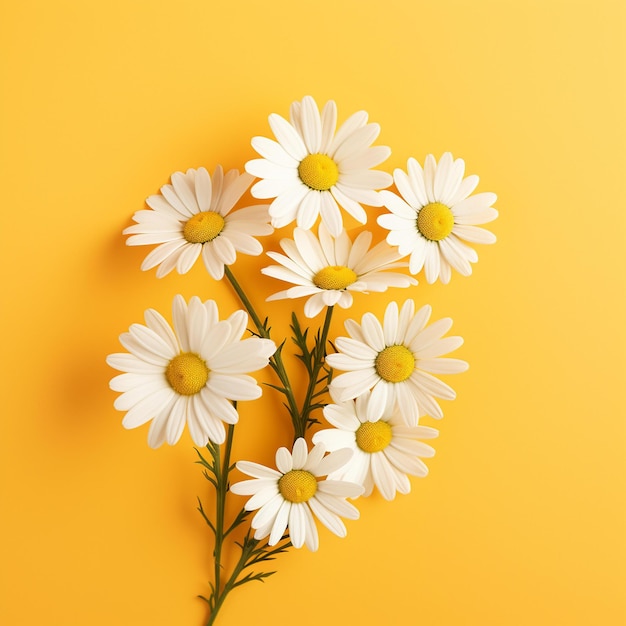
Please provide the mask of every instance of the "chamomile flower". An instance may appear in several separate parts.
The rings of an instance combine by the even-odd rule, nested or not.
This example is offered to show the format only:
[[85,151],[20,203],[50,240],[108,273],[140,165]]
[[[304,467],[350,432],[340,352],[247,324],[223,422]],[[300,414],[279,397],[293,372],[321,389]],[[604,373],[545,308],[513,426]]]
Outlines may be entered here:
[[419,440],[435,438],[439,433],[436,429],[425,426],[408,427],[396,413],[387,411],[378,420],[367,419],[367,409],[371,395],[369,391],[352,400],[337,404],[329,404],[324,409],[324,417],[334,428],[321,430],[313,436],[314,443],[321,443],[329,451],[347,448],[353,450],[353,455],[348,463],[331,474],[329,478],[354,482],[364,486],[364,496],[369,496],[375,486],[386,500],[394,500],[396,491],[402,494],[409,494],[411,486],[407,475],[422,477],[427,476],[428,468],[421,459],[432,457],[435,452],[433,448]]
[[322,477],[338,470],[348,461],[352,454],[350,450],[338,450],[325,456],[325,447],[317,444],[309,453],[305,440],[301,437],[295,441],[291,454],[287,448],[281,447],[276,454],[276,470],[251,462],[241,461],[236,464],[237,469],[254,478],[233,484],[230,488],[233,493],[251,497],[244,506],[247,511],[258,510],[251,522],[255,539],[262,539],[269,536],[268,545],[273,546],[281,539],[288,527],[291,542],[297,549],[305,545],[312,551],[318,550],[319,538],[313,515],[327,528],[337,536],[344,537],[347,532],[341,517],[353,520],[358,519],[359,511],[345,499],[357,497],[364,491],[361,486],[350,482],[324,479]]
[[106,360],[110,366],[125,373],[112,378],[110,388],[123,393],[114,402],[115,409],[127,412],[122,423],[125,428],[131,429],[152,421],[148,436],[149,447],[158,448],[165,440],[170,446],[179,441],[186,423],[195,445],[202,447],[210,440],[219,444],[225,440],[224,423],[233,424],[238,421],[238,414],[230,401],[255,399],[261,396],[261,389],[247,373],[265,367],[276,348],[274,341],[254,337],[241,340],[249,318],[244,311],[237,311],[223,321],[219,321],[217,304],[211,300],[204,302],[194,296],[188,304],[179,294],[173,301],[173,330],[161,314],[150,308],[145,313],[146,325],[134,324],[119,339],[128,352],[109,355]]
[[355,398],[371,388],[371,394],[367,407],[367,420],[377,420],[390,411],[394,411],[396,403],[400,414],[409,426],[417,426],[420,415],[429,415],[435,418],[443,418],[443,413],[435,398],[453,400],[456,395],[453,389],[431,374],[451,374],[465,371],[469,364],[458,359],[440,357],[462,345],[463,339],[457,336],[442,337],[451,328],[452,320],[446,317],[427,326],[431,313],[431,306],[425,305],[415,313],[413,300],[406,300],[399,313],[397,303],[392,302],[387,306],[382,326],[372,313],[363,314],[360,326],[353,320],[346,320],[345,325],[350,337],[338,337],[334,343],[340,352],[326,356],[326,363],[332,368],[346,372],[333,378],[332,384],[333,396],[341,402]]
[[294,240],[284,238],[280,243],[285,255],[268,251],[268,256],[280,264],[261,269],[262,273],[296,285],[286,290],[273,294],[268,300],[308,297],[304,310],[306,316],[310,318],[315,316],[326,306],[350,307],[353,302],[353,292],[383,292],[389,287],[406,287],[417,284],[416,280],[404,274],[387,271],[394,268],[406,267],[406,263],[398,262],[399,254],[384,241],[369,250],[373,234],[366,231],[359,234],[353,243],[344,230],[336,238],[331,235],[322,222],[319,227],[319,239],[311,231],[298,228],[294,229]]
[[193,169],[172,174],[171,183],[161,187],[161,193],[148,197],[146,201],[151,210],[142,210],[135,213],[133,218],[137,223],[125,229],[122,233],[130,235],[126,243],[130,246],[160,244],[147,255],[141,266],[141,270],[148,270],[158,266],[156,274],[159,279],[175,269],[180,274],[187,273],[201,255],[208,273],[218,281],[224,276],[224,266],[235,263],[237,252],[252,255],[260,255],[264,247],[253,237],[271,234],[274,229],[269,225],[268,205],[256,205],[231,211],[254,180],[252,176],[233,169],[224,174],[221,166],[217,166],[211,177],[205,168]]
[[253,137],[252,146],[264,158],[248,161],[246,171],[262,179],[252,187],[251,192],[255,198],[274,198],[269,210],[273,226],[278,228],[295,221],[300,228],[311,229],[319,215],[331,234],[338,236],[341,232],[343,221],[339,206],[361,223],[366,223],[367,217],[361,203],[372,206],[382,206],[376,190],[388,187],[393,179],[388,173],[370,169],[387,159],[392,151],[386,146],[371,146],[381,132],[378,124],[367,123],[368,115],[363,110],[354,114],[335,132],[337,120],[337,109],[334,101],[328,101],[320,114],[315,100],[307,95],[301,102],[295,102],[291,105],[289,122],[277,114],[270,114],[269,123],[277,141],[262,137]]
[[474,249],[464,242],[485,244],[494,243],[497,239],[491,232],[477,226],[493,221],[499,214],[491,205],[498,199],[495,194],[488,192],[471,195],[478,183],[478,176],[472,175],[464,178],[465,165],[462,159],[454,159],[450,153],[445,153],[437,164],[433,155],[427,155],[423,171],[417,160],[412,158],[408,160],[407,173],[400,169],[394,170],[394,181],[402,197],[390,191],[380,191],[381,199],[392,214],[378,216],[378,224],[391,231],[386,237],[389,244],[397,247],[401,256],[410,255],[409,270],[413,275],[424,268],[427,282],[433,284],[438,278],[446,285],[451,277],[451,267],[466,277],[472,273],[471,263],[477,262],[478,256]]

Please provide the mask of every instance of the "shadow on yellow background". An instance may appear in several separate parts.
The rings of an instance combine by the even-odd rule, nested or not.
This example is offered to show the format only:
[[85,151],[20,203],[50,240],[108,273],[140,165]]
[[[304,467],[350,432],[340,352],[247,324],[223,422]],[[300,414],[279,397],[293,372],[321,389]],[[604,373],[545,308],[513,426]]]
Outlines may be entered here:
[[[289,103],[306,95],[337,101],[340,120],[362,108],[383,128],[378,142],[393,148],[385,170],[449,150],[482,178],[478,190],[498,193],[497,246],[481,247],[472,277],[454,275],[449,286],[420,284],[412,289],[356,298],[352,311],[335,316],[331,337],[344,333],[341,321],[410,297],[433,305],[435,318],[450,316],[466,344],[455,354],[471,363],[470,371],[454,379],[458,400],[447,404],[428,478],[412,480],[413,492],[387,504],[379,495],[358,503],[362,520],[349,523],[346,540],[322,531],[320,552],[293,551],[276,561],[277,574],[264,584],[247,584],[227,601],[220,624],[373,624],[453,626],[625,624],[625,330],[626,5],[616,0],[519,2],[443,0],[437,3],[289,2],[93,2],[28,0],[5,7],[1,30],[3,93],[1,106],[3,386],[1,623],[9,625],[200,625],[206,609],[196,595],[208,593],[211,544],[194,506],[206,489],[187,433],[175,448],[147,449],[145,428],[126,432],[114,407],[105,355],[119,350],[118,336],[150,306],[169,315],[173,294],[217,299],[224,316],[240,306],[226,284],[214,282],[198,264],[189,274],[158,279],[138,269],[147,250],[126,247],[121,232],[172,172],[198,166],[240,168],[253,156],[250,137],[269,134],[268,113],[288,114]],[[270,463],[276,446],[290,443],[279,401],[268,392],[259,403],[243,405],[234,456]],[[276,336],[286,336],[291,305],[301,313],[300,302],[259,305],[275,319]],[[275,281],[261,276],[251,291],[258,304],[276,289]],[[253,276],[266,260],[241,257],[233,271]],[[284,231],[266,239],[274,247]]]

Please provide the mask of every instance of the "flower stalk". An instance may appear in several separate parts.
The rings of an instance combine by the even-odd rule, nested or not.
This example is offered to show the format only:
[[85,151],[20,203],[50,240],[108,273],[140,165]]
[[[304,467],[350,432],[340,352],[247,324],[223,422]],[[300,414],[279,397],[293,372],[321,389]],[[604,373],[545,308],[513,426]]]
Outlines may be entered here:
[[210,442],[206,446],[210,456],[210,461],[196,449],[199,458],[197,462],[204,467],[204,476],[213,486],[216,495],[214,521],[208,516],[200,500],[198,510],[213,533],[215,541],[213,554],[214,560],[214,581],[210,583],[211,593],[208,597],[200,596],[209,605],[209,616],[205,626],[213,625],[226,598],[233,589],[252,580],[263,580],[276,572],[249,572],[242,576],[246,569],[262,562],[272,560],[278,554],[285,551],[291,544],[286,536],[276,547],[269,547],[267,543],[254,539],[248,530],[242,542],[235,541],[231,542],[240,549],[240,556],[227,580],[223,582],[223,569],[222,558],[226,540],[230,533],[246,521],[248,513],[243,507],[226,529],[226,502],[229,489],[229,475],[234,466],[231,462],[231,455],[235,426],[229,424],[222,456],[221,445]]

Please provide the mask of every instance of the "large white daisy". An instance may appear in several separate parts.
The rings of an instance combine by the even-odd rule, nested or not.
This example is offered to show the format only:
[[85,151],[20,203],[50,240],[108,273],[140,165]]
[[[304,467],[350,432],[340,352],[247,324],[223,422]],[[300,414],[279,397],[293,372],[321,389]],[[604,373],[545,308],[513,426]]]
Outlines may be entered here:
[[348,461],[352,454],[350,450],[338,450],[325,456],[325,447],[317,444],[309,453],[305,440],[301,437],[295,441],[291,454],[287,448],[281,447],[276,454],[276,470],[251,462],[241,461],[236,464],[237,469],[254,478],[231,485],[231,492],[251,497],[244,506],[247,511],[258,510],[251,522],[257,540],[269,536],[268,545],[275,545],[282,537],[288,527],[291,542],[297,549],[305,544],[312,551],[317,550],[319,541],[313,514],[328,530],[343,538],[347,532],[341,517],[353,520],[358,519],[359,511],[345,499],[357,497],[364,491],[362,487],[354,483],[320,478],[338,470]]
[[195,445],[205,446],[209,440],[219,444],[225,440],[224,422],[231,424],[238,422],[238,414],[230,401],[255,399],[261,396],[261,387],[246,373],[264,368],[277,348],[272,340],[257,338],[241,339],[249,318],[244,311],[238,310],[223,321],[219,321],[217,304],[210,299],[203,303],[194,296],[187,305],[182,296],[178,295],[173,300],[173,331],[162,315],[150,308],[145,313],[146,325],[134,324],[119,339],[128,352],[109,355],[106,360],[110,366],[125,373],[112,378],[110,388],[123,393],[114,402],[115,409],[127,412],[123,420],[124,427],[132,429],[152,420],[148,438],[149,445],[155,449],[165,441],[172,446],[179,440],[186,422]]
[[372,390],[367,407],[367,419],[374,420],[381,418],[388,411],[394,411],[397,402],[399,412],[409,426],[417,426],[419,417],[424,414],[440,419],[444,414],[434,398],[453,400],[456,395],[453,389],[431,374],[450,374],[465,371],[469,364],[458,359],[440,357],[462,345],[463,339],[457,336],[442,338],[452,325],[451,318],[444,318],[426,326],[431,314],[431,306],[425,305],[415,314],[413,300],[407,300],[399,313],[397,303],[392,302],[387,306],[382,326],[372,313],[363,314],[360,326],[353,320],[346,320],[345,325],[350,337],[338,337],[335,344],[339,352],[326,356],[326,363],[332,368],[346,372],[332,379],[333,395],[341,402],[355,398],[368,390]]
[[452,268],[466,276],[472,273],[471,263],[478,261],[477,252],[464,242],[488,244],[496,242],[496,237],[490,232],[476,225],[490,222],[498,217],[498,211],[491,206],[498,197],[493,193],[487,192],[471,195],[480,180],[475,174],[464,178],[465,163],[462,159],[454,159],[450,153],[445,153],[437,164],[433,155],[427,155],[424,170],[414,158],[408,160],[407,173],[400,169],[394,170],[394,182],[402,197],[390,191],[380,191],[381,199],[392,214],[380,215],[377,221],[383,227],[391,231],[387,236],[388,244],[397,246],[402,256],[410,254],[410,272],[414,274],[425,268],[427,283],[433,283],[439,278],[444,285],[449,282]]
[[295,102],[291,105],[289,122],[277,114],[270,114],[269,123],[277,141],[262,137],[252,138],[252,146],[264,158],[248,161],[246,171],[262,179],[252,187],[251,194],[257,198],[275,198],[269,210],[273,226],[279,228],[296,220],[299,227],[310,230],[319,215],[331,233],[336,236],[340,234],[343,223],[339,205],[361,223],[366,223],[367,216],[361,204],[381,207],[381,201],[375,190],[388,187],[393,179],[388,173],[369,169],[388,159],[391,152],[387,146],[370,147],[379,135],[379,124],[367,123],[368,115],[363,111],[355,113],[335,132],[337,120],[337,109],[334,101],[327,102],[320,115],[316,102],[312,97],[306,95],[301,102]]
[[266,300],[290,298],[309,297],[304,308],[305,315],[310,318],[315,316],[326,306],[338,305],[343,308],[349,308],[353,302],[352,292],[383,292],[389,287],[406,287],[417,284],[416,280],[404,274],[387,271],[394,268],[406,267],[407,263],[397,262],[400,257],[396,250],[383,241],[370,250],[372,236],[371,232],[360,232],[353,244],[344,229],[335,239],[323,224],[319,225],[319,239],[311,231],[298,228],[294,229],[294,240],[284,238],[280,243],[285,255],[268,251],[268,256],[280,264],[261,269],[263,274],[297,285],[274,294]]
[[209,275],[218,281],[224,276],[224,266],[235,263],[237,252],[252,255],[259,255],[264,247],[253,237],[271,234],[274,229],[269,225],[268,205],[255,205],[231,211],[254,180],[251,175],[233,169],[224,174],[221,166],[217,166],[212,177],[205,168],[193,169],[172,174],[171,183],[161,187],[161,193],[147,197],[146,203],[153,210],[142,210],[135,213],[133,219],[138,223],[127,228],[122,232],[132,236],[127,239],[127,245],[161,244],[148,254],[141,266],[142,271],[158,266],[156,276],[163,277],[175,268],[179,274],[187,273],[201,254]]
[[324,417],[334,428],[321,430],[314,435],[313,442],[322,444],[330,452],[348,447],[354,454],[348,463],[331,474],[328,478],[353,482],[364,485],[364,496],[370,496],[375,485],[385,499],[392,500],[397,492],[407,495],[411,487],[407,474],[422,477],[427,475],[428,469],[421,458],[430,458],[435,454],[434,448],[418,440],[435,438],[439,434],[436,429],[425,426],[410,427],[394,412],[386,411],[380,419],[370,420],[367,416],[371,392],[366,392],[353,400],[337,404],[329,404],[324,409]]

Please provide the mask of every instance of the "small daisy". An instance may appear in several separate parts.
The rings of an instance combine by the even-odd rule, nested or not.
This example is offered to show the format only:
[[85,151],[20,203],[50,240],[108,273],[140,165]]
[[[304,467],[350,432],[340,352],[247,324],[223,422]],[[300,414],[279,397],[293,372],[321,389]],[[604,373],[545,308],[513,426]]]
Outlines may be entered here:
[[452,267],[465,277],[472,273],[471,263],[478,261],[477,252],[464,242],[488,244],[496,242],[496,237],[490,232],[476,225],[494,221],[499,213],[491,205],[498,199],[495,194],[486,192],[470,196],[480,180],[474,175],[463,178],[465,167],[463,159],[453,160],[451,153],[445,153],[437,164],[433,155],[426,156],[424,171],[414,158],[408,160],[408,174],[400,169],[394,170],[394,181],[403,198],[390,191],[380,191],[382,202],[392,213],[377,217],[379,225],[391,231],[386,238],[390,245],[397,246],[402,256],[410,254],[410,272],[414,274],[425,268],[427,283],[433,283],[439,278],[444,285],[450,281]]
[[313,438],[315,444],[321,443],[330,452],[347,447],[353,451],[353,456],[347,464],[331,474],[329,478],[354,482],[364,486],[364,496],[370,496],[375,485],[386,500],[393,500],[397,491],[402,494],[409,494],[411,486],[407,474],[422,477],[427,475],[428,469],[420,457],[429,458],[435,454],[434,448],[418,440],[435,438],[439,434],[436,429],[424,426],[407,427],[402,419],[388,411],[379,420],[368,420],[367,409],[371,393],[365,392],[354,401],[350,400],[344,403],[327,405],[324,409],[324,416],[334,428],[322,430],[316,433]]
[[257,198],[275,198],[269,210],[273,226],[279,229],[295,220],[300,228],[311,229],[319,215],[331,234],[339,236],[343,223],[339,205],[361,223],[366,223],[367,217],[361,203],[373,206],[382,206],[376,190],[388,187],[393,179],[388,173],[370,169],[387,159],[392,151],[386,146],[370,147],[379,135],[380,127],[374,123],[367,124],[368,116],[363,110],[354,114],[335,132],[337,120],[337,109],[334,101],[327,102],[321,114],[313,97],[307,96],[301,101],[291,104],[290,122],[276,114],[269,115],[269,123],[277,141],[262,137],[253,137],[252,146],[263,158],[249,161],[245,167],[247,172],[262,179],[252,187],[251,194]]
[[391,302],[386,309],[383,326],[371,312],[364,315],[359,326],[354,320],[346,320],[345,325],[350,337],[338,337],[335,344],[340,352],[326,356],[326,362],[330,367],[346,372],[332,379],[333,395],[341,402],[355,398],[368,390],[372,390],[367,409],[367,420],[377,420],[387,412],[394,411],[396,404],[407,425],[417,426],[420,415],[429,415],[435,418],[442,418],[444,414],[434,398],[453,400],[456,395],[452,388],[432,375],[457,373],[467,370],[468,364],[464,361],[440,356],[462,346],[463,338],[456,336],[441,338],[452,326],[451,318],[441,319],[426,327],[431,314],[431,307],[427,304],[414,314],[414,301],[407,300],[399,313],[397,303]]
[[353,244],[344,229],[337,238],[332,237],[322,222],[319,227],[319,239],[311,231],[298,228],[294,229],[294,240],[284,239],[279,243],[287,256],[272,252],[266,254],[280,264],[261,269],[263,274],[297,285],[272,295],[267,300],[273,300],[289,298],[309,297],[304,308],[305,315],[310,318],[315,316],[326,306],[338,305],[343,308],[349,308],[353,302],[352,292],[383,292],[389,287],[406,287],[417,284],[417,280],[403,274],[386,271],[398,267],[406,267],[407,263],[398,263],[399,254],[384,241],[369,250],[373,234],[369,232],[360,232]]
[[110,366],[125,373],[112,378],[110,388],[123,393],[114,402],[115,409],[126,412],[122,425],[130,430],[152,420],[148,438],[149,447],[157,448],[165,441],[172,446],[179,440],[186,422],[196,446],[205,446],[209,440],[219,444],[225,440],[224,422],[231,424],[238,422],[238,414],[230,401],[255,399],[261,396],[261,389],[253,378],[244,374],[264,368],[277,348],[272,340],[256,338],[241,339],[249,318],[244,311],[237,311],[224,321],[219,321],[217,304],[210,299],[203,303],[195,296],[187,303],[179,294],[173,301],[173,329],[157,311],[149,308],[145,313],[146,325],[134,324],[120,336],[120,342],[130,352],[108,355],[107,362]]
[[230,212],[251,184],[253,177],[246,173],[241,174],[233,169],[224,174],[219,165],[211,178],[205,168],[193,169],[172,174],[171,183],[161,187],[161,193],[147,198],[146,203],[153,210],[142,210],[135,213],[133,219],[138,223],[127,228],[122,233],[130,235],[126,243],[132,246],[138,245],[161,244],[148,254],[140,268],[145,271],[158,266],[156,274],[159,278],[165,276],[175,268],[179,274],[187,273],[201,254],[209,275],[218,281],[224,276],[224,266],[235,263],[237,252],[258,256],[263,250],[262,245],[253,237],[271,234],[274,230],[269,224],[268,206],[256,205]]
[[352,454],[350,450],[338,450],[326,456],[324,447],[318,444],[308,453],[306,441],[300,437],[293,445],[292,453],[282,446],[276,453],[276,470],[251,462],[241,461],[236,464],[237,469],[254,478],[234,484],[230,488],[233,493],[246,496],[251,495],[245,506],[248,511],[258,510],[251,523],[257,540],[269,536],[268,544],[272,546],[281,540],[288,526],[291,543],[298,549],[304,544],[312,551],[316,551],[319,543],[318,534],[313,515],[327,528],[339,537],[345,537],[347,532],[341,517],[353,520],[359,519],[359,511],[345,499],[357,497],[363,492],[362,486],[349,482],[318,478],[340,469],[348,461]]

